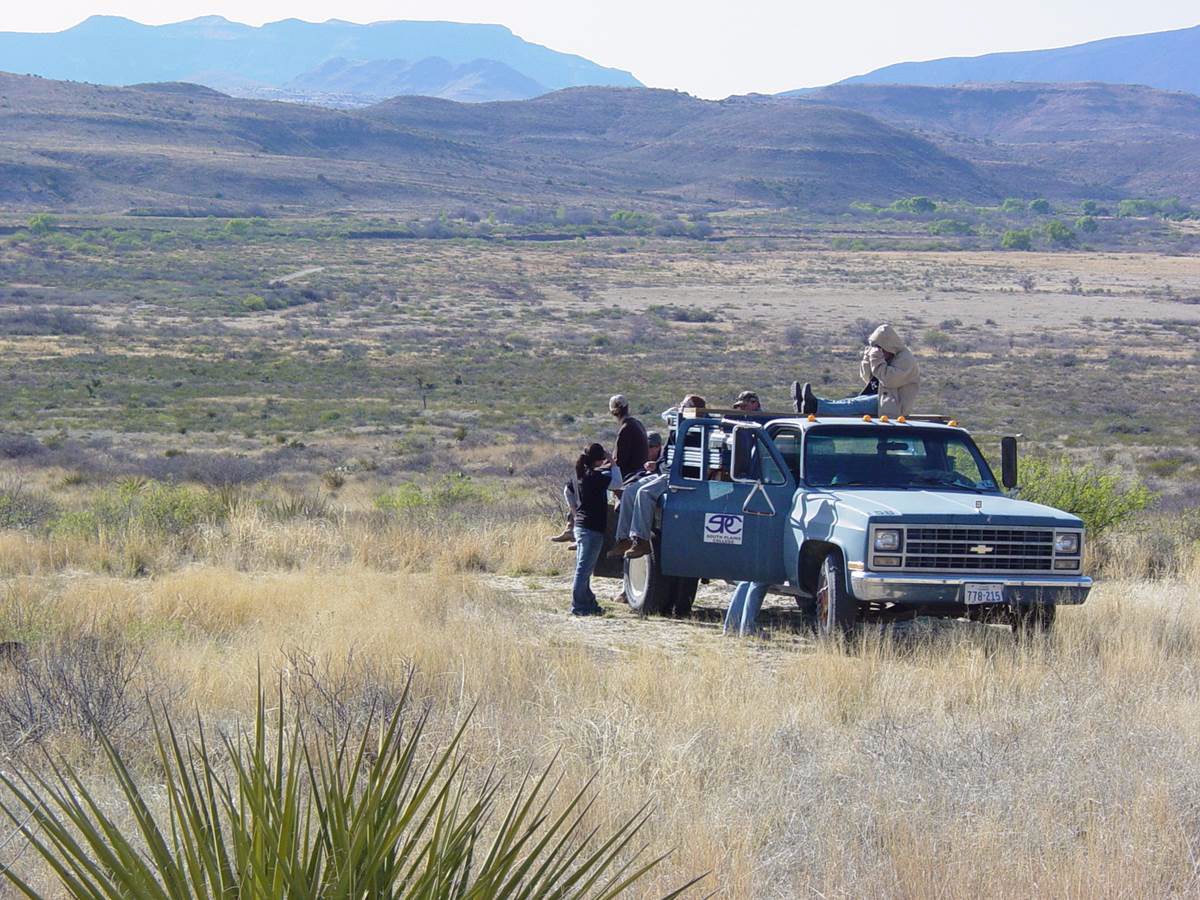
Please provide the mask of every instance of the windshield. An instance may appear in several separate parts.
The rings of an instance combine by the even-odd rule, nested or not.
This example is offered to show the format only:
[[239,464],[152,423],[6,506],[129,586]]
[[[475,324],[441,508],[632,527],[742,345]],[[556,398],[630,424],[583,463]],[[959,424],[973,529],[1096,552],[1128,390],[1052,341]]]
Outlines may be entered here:
[[805,482],[814,487],[862,486],[896,488],[930,488],[995,491],[997,487],[991,471],[972,440],[960,432],[938,429],[846,426],[811,429],[805,439]]

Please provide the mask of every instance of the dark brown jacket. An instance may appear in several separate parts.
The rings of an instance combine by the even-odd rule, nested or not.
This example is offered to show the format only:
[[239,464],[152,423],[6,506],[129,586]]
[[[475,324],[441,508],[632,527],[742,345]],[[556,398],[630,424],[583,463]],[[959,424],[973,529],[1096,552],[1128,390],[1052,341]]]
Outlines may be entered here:
[[617,432],[615,460],[617,466],[624,477],[641,471],[649,456],[647,433],[641,422],[630,415],[624,419]]

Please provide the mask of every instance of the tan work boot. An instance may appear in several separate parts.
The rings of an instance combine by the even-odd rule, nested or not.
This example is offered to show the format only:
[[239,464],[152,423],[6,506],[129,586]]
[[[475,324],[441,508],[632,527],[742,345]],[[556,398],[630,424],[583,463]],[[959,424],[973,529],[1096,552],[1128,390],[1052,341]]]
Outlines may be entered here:
[[606,555],[607,558],[613,559],[622,557],[633,545],[633,541],[629,538],[618,541]]
[[625,559],[630,560],[640,558],[649,554],[652,552],[652,545],[650,541],[642,538],[637,538],[631,549],[624,554]]
[[565,543],[573,541],[574,536],[573,527],[569,525],[565,527],[564,531],[557,535],[548,539],[552,542],[559,543]]

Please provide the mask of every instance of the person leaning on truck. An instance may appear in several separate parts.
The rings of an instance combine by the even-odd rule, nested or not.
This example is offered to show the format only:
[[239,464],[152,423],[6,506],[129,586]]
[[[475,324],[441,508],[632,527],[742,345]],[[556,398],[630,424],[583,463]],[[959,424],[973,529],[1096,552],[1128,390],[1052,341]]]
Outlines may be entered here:
[[816,397],[810,383],[793,382],[792,393],[795,412],[806,415],[852,416],[863,415],[895,417],[912,414],[919,388],[919,369],[916,358],[893,327],[885,323],[876,328],[869,337],[860,366],[860,375],[866,388],[860,396],[839,400],[832,400]]
[[641,470],[649,457],[647,432],[641,422],[629,414],[629,402],[622,394],[616,394],[609,399],[609,411],[618,421],[619,425],[616,438],[615,459],[616,466],[624,473],[633,473]]
[[[667,489],[669,474],[663,473],[638,481],[636,492],[631,490],[622,500],[622,512],[618,521],[618,528],[615,536],[617,542],[607,555],[611,558],[623,557],[634,560],[650,552],[654,510],[659,500]],[[666,410],[661,416],[670,425],[671,418],[683,409],[702,409],[706,407],[706,400],[699,395],[688,394],[679,406]]]

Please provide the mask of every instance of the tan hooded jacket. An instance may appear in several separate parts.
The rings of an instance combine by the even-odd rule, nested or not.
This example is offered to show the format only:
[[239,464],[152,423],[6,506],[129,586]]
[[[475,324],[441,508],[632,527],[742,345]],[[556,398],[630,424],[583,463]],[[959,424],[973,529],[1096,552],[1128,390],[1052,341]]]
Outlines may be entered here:
[[[916,358],[890,324],[882,324],[869,336],[869,346],[863,356],[860,372],[864,385],[873,377],[879,380],[880,391],[879,414],[892,417],[912,414],[919,388],[919,369]],[[882,350],[895,354],[890,363],[885,357]]]

